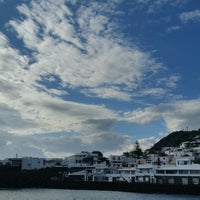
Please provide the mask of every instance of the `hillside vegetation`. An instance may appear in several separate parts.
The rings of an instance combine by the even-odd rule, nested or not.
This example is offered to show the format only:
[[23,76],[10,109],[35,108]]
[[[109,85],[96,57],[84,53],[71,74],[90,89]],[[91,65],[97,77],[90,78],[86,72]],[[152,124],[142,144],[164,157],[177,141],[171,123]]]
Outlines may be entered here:
[[162,148],[163,147],[169,147],[178,146],[183,142],[187,141],[191,141],[195,139],[194,138],[198,136],[200,137],[200,128],[199,130],[185,131],[178,131],[170,133],[169,135],[163,138],[153,146],[150,150],[150,152],[160,151]]

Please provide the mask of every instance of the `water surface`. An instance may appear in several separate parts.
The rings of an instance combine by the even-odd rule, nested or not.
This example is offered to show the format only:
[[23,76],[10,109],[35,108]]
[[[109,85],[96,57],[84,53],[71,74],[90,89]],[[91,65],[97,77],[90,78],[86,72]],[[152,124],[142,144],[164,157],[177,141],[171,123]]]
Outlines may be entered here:
[[21,190],[0,190],[0,200],[199,200],[200,196],[186,195],[176,195],[156,194],[151,194],[131,193],[123,192],[101,191],[79,190],[70,190],[48,189],[23,189]]

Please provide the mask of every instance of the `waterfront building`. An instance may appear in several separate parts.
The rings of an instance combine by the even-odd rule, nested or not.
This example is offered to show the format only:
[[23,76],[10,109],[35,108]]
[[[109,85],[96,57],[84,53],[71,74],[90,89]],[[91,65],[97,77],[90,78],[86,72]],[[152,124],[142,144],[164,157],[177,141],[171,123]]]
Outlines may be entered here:
[[21,169],[24,170],[31,170],[40,169],[45,167],[45,159],[43,158],[25,157],[23,157],[22,160],[22,164]]
[[169,155],[164,156],[157,154],[150,154],[147,158],[147,163],[150,163],[154,165],[168,165],[172,162],[173,158],[172,156],[167,156]]
[[82,167],[80,168],[96,166],[100,164],[101,165],[106,165],[106,162],[104,161],[100,161],[99,159],[99,155],[96,153],[86,152],[82,151],[84,152],[81,152],[71,156],[65,158],[63,162],[63,165],[68,167],[69,168],[75,168]]
[[155,177],[156,183],[161,184],[181,184],[185,185],[192,184],[200,184],[200,165],[198,164],[193,164],[189,165],[189,164],[184,165],[182,164],[178,164],[180,165],[172,166],[160,166],[160,167],[155,169]]
[[141,164],[137,166],[135,174],[135,182],[140,183],[154,183],[154,173],[156,166],[151,164]]
[[12,167],[21,167],[22,165],[22,158],[16,158],[18,157],[14,158],[8,158],[8,160],[11,164]]
[[115,168],[130,167],[134,167],[136,165],[137,159],[133,157],[129,156],[119,155],[113,155],[109,156],[109,161],[110,167]]
[[136,166],[134,167],[128,167],[120,169],[119,170],[119,174],[120,172],[121,176],[124,180],[125,181],[130,183],[131,182],[135,182],[135,180],[136,174],[135,176],[136,172]]
[[55,167],[63,167],[63,159],[61,158],[52,158],[50,159],[45,159],[44,162],[45,167],[44,165],[45,168],[50,167],[48,168]]
[[117,182],[115,181],[119,178],[119,174],[117,169],[109,167],[96,167],[96,168],[92,170],[92,181],[99,182]]
[[[104,167],[97,167],[87,172],[87,176],[86,180],[89,180],[95,182],[133,182],[133,181],[135,178],[135,173],[136,169],[131,167],[116,169],[118,168]],[[89,178],[90,177],[92,178]]]
[[110,167],[115,168],[120,168],[124,165],[122,164],[125,163],[125,156],[121,155],[112,155],[109,157]]

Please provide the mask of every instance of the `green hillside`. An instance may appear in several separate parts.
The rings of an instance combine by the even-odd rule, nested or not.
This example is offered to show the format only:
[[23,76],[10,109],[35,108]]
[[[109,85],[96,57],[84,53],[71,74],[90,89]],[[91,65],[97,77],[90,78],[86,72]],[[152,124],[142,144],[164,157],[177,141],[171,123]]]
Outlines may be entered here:
[[150,152],[160,151],[162,147],[169,147],[178,146],[183,142],[188,141],[192,141],[196,136],[200,136],[200,128],[199,130],[187,131],[178,131],[170,133],[169,135],[163,138],[153,146],[150,150]]

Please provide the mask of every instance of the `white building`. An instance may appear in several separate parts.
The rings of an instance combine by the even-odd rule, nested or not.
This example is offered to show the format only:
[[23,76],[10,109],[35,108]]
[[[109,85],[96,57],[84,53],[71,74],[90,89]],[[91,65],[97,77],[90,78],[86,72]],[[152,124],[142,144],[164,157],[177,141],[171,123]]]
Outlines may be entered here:
[[135,176],[135,182],[144,183],[154,183],[154,171],[156,167],[155,165],[149,164],[140,164],[142,165],[138,165],[136,169]]
[[[90,167],[94,165],[97,165],[98,159],[98,155],[96,153],[84,152],[80,152],[82,153],[78,153],[74,155],[68,157],[64,159],[63,164],[65,166],[70,167],[68,168],[77,167]],[[106,165],[105,162],[104,165]]]
[[189,157],[179,157],[181,158],[177,158],[176,161],[176,166],[181,165],[191,165],[192,163],[192,159]]
[[97,182],[130,182],[134,181],[135,177],[135,173],[136,169],[131,167],[129,168],[123,168],[119,169],[108,167],[95,167],[91,172],[91,174],[86,173],[88,174],[87,175],[92,177],[92,179],[90,180]]
[[40,169],[45,167],[45,159],[43,158],[37,158],[29,157],[26,157],[22,158],[22,165],[21,169],[24,170],[31,170]]
[[113,168],[118,168],[122,167],[123,163],[125,159],[125,156],[121,155],[111,155],[109,158],[110,166]]
[[183,165],[185,164],[179,164],[181,165],[171,166],[162,166],[156,169],[155,172],[155,178],[157,183],[162,184],[181,184],[185,185],[192,184],[200,184],[200,165],[198,164],[194,164],[188,165],[190,164]]
[[113,168],[131,167],[134,167],[136,165],[136,161],[137,159],[132,157],[128,157],[123,155],[111,155],[109,158],[110,166]]
[[48,168],[55,167],[63,166],[63,159],[59,158],[53,158],[49,159],[45,159],[44,164],[45,162],[45,167],[50,167]]
[[167,164],[171,163],[172,159],[172,156],[161,156],[157,154],[150,154],[148,157],[148,161],[147,159],[148,163],[150,163],[156,165],[169,165]]

